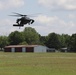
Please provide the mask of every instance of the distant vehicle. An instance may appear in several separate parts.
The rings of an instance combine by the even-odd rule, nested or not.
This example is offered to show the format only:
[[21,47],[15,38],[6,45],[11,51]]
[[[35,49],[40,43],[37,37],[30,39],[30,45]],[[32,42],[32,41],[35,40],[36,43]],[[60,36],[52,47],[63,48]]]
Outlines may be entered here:
[[13,26],[22,27],[27,24],[29,25],[34,23],[34,20],[29,18],[28,15],[25,15],[13,12],[15,15],[9,15],[11,16],[22,17],[16,20],[16,24],[13,24]]

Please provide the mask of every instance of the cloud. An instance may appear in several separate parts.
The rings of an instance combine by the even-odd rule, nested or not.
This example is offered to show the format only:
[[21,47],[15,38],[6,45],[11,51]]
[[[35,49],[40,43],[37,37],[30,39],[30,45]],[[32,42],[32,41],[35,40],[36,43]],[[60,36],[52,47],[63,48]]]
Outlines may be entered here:
[[38,15],[40,16],[36,17],[36,20],[42,23],[48,23],[52,20],[54,20],[52,18],[48,17],[45,15]]
[[2,19],[4,20],[0,20],[0,35],[5,35],[9,34],[12,27],[12,23],[14,22],[8,19]]
[[61,33],[68,34],[72,34],[76,32],[76,28],[75,30],[76,26],[76,23],[72,21],[67,22],[64,20],[56,16],[51,16],[53,17],[44,15],[38,15],[40,16],[36,17],[36,19],[35,19],[38,24],[35,26],[34,26],[38,32],[42,34],[43,35],[47,35],[48,33],[55,32],[59,34],[63,34]]
[[70,14],[67,16],[71,19],[76,19],[76,15],[74,14]]
[[7,19],[8,18],[0,20],[0,36],[3,35],[7,35],[8,36],[11,32],[16,31],[24,31],[22,30],[26,27],[22,27],[20,30],[19,27],[14,27],[13,25],[15,22],[15,20]]
[[56,16],[52,16],[52,17],[44,15],[39,15],[39,16],[35,18],[35,20],[42,24],[48,24],[49,26],[49,24],[53,25],[58,24],[64,24],[64,21],[60,19]]
[[76,0],[38,0],[38,1],[40,4],[50,8],[51,9],[58,9],[71,10],[76,10]]
[[19,7],[23,5],[24,5],[24,0],[1,0],[0,3],[0,10],[11,8],[14,8]]

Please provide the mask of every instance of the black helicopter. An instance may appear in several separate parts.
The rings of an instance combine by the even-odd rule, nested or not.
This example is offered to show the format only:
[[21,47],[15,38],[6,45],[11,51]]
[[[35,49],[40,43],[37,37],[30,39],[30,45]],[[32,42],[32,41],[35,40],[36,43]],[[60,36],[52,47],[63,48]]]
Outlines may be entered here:
[[18,13],[12,12],[16,15],[9,15],[11,16],[15,16],[20,17],[20,18],[16,20],[16,24],[13,24],[13,26],[22,27],[27,24],[29,25],[34,23],[34,20],[29,18],[28,15],[23,15]]

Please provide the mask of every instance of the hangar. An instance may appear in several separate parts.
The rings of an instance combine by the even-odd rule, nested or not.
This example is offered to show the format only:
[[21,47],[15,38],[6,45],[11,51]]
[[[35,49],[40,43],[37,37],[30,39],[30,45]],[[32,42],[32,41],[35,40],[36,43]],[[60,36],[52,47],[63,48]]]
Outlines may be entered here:
[[38,45],[12,45],[8,46],[5,46],[4,51],[5,52],[47,52],[47,47],[46,46]]

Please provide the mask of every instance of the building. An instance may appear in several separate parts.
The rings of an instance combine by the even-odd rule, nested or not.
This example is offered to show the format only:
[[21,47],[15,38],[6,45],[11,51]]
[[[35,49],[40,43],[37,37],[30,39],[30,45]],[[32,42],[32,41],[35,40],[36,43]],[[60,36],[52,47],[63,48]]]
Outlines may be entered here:
[[47,52],[56,52],[56,49],[54,48],[47,48]]
[[61,48],[60,51],[63,52],[68,52],[68,48]]
[[47,52],[47,47],[46,46],[38,45],[9,45],[11,46],[7,46],[4,48],[4,52]]

